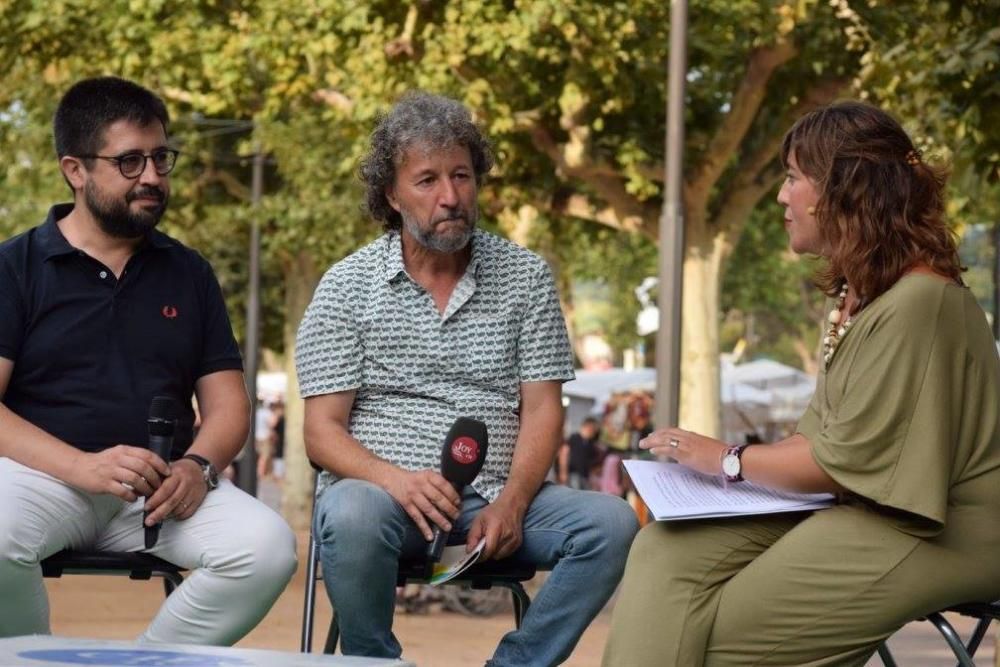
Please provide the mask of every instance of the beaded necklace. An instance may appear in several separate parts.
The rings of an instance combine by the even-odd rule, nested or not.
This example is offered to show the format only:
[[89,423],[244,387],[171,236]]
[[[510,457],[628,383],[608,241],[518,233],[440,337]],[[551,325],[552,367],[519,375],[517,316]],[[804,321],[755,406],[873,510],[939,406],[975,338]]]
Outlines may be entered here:
[[848,285],[845,281],[840,291],[836,304],[829,314],[828,319],[830,326],[823,340],[823,349],[824,369],[828,368],[831,361],[841,340],[849,329],[853,321],[852,316],[845,313],[846,298],[848,293]]

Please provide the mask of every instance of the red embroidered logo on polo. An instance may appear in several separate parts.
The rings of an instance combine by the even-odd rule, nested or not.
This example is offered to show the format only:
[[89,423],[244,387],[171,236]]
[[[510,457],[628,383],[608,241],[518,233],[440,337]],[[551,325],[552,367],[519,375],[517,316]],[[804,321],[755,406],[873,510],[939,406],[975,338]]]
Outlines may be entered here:
[[176,307],[171,305],[164,305],[161,311],[161,313],[165,318],[170,319],[175,319],[178,315],[178,311]]

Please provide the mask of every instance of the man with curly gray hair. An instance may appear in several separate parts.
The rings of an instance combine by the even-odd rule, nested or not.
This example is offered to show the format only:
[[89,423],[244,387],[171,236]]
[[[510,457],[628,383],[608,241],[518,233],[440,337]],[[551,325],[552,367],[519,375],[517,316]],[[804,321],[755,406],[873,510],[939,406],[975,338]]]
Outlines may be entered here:
[[[383,118],[372,135],[369,152],[362,162],[359,174],[366,187],[366,207],[371,216],[382,223],[386,231],[399,231],[404,221],[401,212],[389,201],[388,192],[393,184],[397,170],[397,162],[412,146],[428,152],[459,145],[467,148],[475,182],[478,187],[494,164],[492,152],[488,142],[471,120],[469,112],[459,103],[448,98],[420,92],[412,92],[388,115]],[[407,226],[408,231],[417,233],[420,240],[429,238],[415,226]],[[455,248],[441,251],[449,252],[465,246],[464,242]]]
[[[488,665],[553,665],[563,661],[617,586],[638,521],[620,498],[543,483],[560,443],[562,423],[561,383],[573,377],[572,355],[554,281],[546,262],[532,252],[478,228],[477,190],[494,162],[488,143],[460,102],[418,91],[404,96],[378,123],[360,170],[370,214],[385,227],[385,235],[331,267],[320,283],[299,329],[296,356],[301,392],[306,401],[305,438],[309,458],[324,469],[314,529],[321,548],[325,584],[340,621],[344,654],[399,658],[403,649],[391,631],[398,559],[423,554],[436,525],[469,551],[483,543],[482,559],[507,558],[554,567],[519,629],[504,636]],[[451,424],[460,416],[476,418],[489,427],[489,447],[483,469],[471,484],[457,492],[438,471],[441,445]]]

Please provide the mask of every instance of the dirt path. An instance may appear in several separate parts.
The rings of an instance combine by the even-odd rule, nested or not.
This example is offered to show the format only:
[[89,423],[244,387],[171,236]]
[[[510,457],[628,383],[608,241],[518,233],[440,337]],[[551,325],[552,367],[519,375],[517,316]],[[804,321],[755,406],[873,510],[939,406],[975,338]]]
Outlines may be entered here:
[[[162,600],[162,584],[158,581],[138,582],[122,577],[66,576],[60,579],[46,579],[50,597],[53,634],[65,636],[127,640],[137,636],[155,614]],[[418,665],[440,667],[464,667],[486,663],[503,634],[513,629],[513,617],[509,612],[489,617],[472,617],[446,611],[437,611],[427,614],[397,613],[394,628],[404,648],[404,656]],[[239,647],[299,651],[304,594],[305,563],[300,560],[300,566],[292,582],[260,625],[239,643]],[[610,617],[603,613],[588,629],[567,665],[574,667],[594,667],[599,665]],[[330,619],[330,606],[321,587],[317,596],[314,650],[321,650]],[[306,550],[306,536],[300,534],[299,559]]]
[[[68,576],[59,579],[46,579],[52,610],[53,634],[75,637],[130,639],[138,635],[153,616],[162,601],[162,585],[158,582],[134,582],[122,577]],[[500,638],[514,626],[509,612],[490,617],[471,617],[449,612],[436,611],[425,615],[396,613],[395,630],[404,648],[404,656],[419,665],[438,667],[465,667],[483,664],[488,659]],[[239,643],[240,647],[299,651],[305,572],[305,563],[301,562],[295,578],[260,625]],[[928,623],[912,623],[890,641],[897,662],[908,667],[929,667],[954,663],[944,643]],[[566,666],[575,667],[594,667],[599,666],[611,616],[604,611],[589,627]],[[330,607],[321,589],[318,593],[314,646],[320,650],[330,619]],[[994,640],[991,632],[977,658],[977,665],[994,665]],[[951,619],[963,633],[971,626],[967,618]],[[299,557],[305,552],[305,535],[300,535]],[[876,658],[869,665],[882,664]]]

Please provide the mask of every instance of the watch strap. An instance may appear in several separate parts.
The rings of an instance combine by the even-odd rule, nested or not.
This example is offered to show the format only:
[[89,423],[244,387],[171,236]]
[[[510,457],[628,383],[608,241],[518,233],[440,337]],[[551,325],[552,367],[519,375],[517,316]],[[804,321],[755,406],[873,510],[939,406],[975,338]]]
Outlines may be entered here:
[[205,458],[199,455],[191,453],[187,453],[180,458],[184,459],[188,459],[193,461],[197,463],[203,467],[212,466],[211,462]]
[[213,464],[206,458],[196,454],[188,453],[181,457],[181,459],[187,459],[195,462],[202,468],[204,480],[209,491],[215,489],[218,485],[217,472]]

